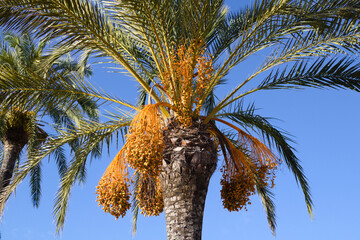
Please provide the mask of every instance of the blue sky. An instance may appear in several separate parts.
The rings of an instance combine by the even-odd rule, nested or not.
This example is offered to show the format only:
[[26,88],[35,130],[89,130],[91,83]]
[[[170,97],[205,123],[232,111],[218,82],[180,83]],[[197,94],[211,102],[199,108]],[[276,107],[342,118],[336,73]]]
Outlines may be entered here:
[[[359,158],[360,115],[358,105],[360,94],[343,90],[321,90],[307,89],[300,91],[281,90],[256,93],[248,98],[247,102],[254,102],[261,115],[275,118],[271,122],[293,135],[298,157],[301,161],[310,184],[314,202],[314,220],[308,216],[302,194],[293,177],[284,165],[279,168],[274,190],[277,209],[277,234],[275,238],[268,227],[265,213],[256,195],[252,199],[252,205],[245,211],[231,213],[223,209],[220,197],[220,175],[217,171],[211,180],[205,208],[203,231],[203,240],[233,239],[256,240],[305,240],[336,240],[340,239],[355,240],[360,239],[359,202],[360,194],[358,190],[360,162]],[[55,226],[52,215],[52,210],[55,194],[59,184],[55,164],[43,160],[42,198],[38,209],[32,209],[28,180],[24,181],[9,200],[0,227],[2,239],[9,240],[47,240],[54,239],[73,240],[84,239],[91,240],[100,239],[115,240],[132,239],[131,228],[131,214],[117,221],[110,215],[103,212],[96,202],[95,187],[102,174],[118,150],[114,146],[109,155],[105,153],[101,159],[93,161],[88,167],[88,177],[85,185],[73,187],[64,230],[60,236],[55,236]],[[95,66],[92,81],[114,95],[134,100],[136,95],[136,84],[122,75],[107,72],[100,66]],[[165,221],[163,214],[158,217],[140,217],[135,240],[157,240],[166,239]],[[266,55],[261,53],[245,65],[237,67],[228,77],[230,83],[241,80],[249,74],[248,67],[259,63]],[[226,1],[232,11],[249,1],[233,1]],[[232,85],[223,85],[219,93],[225,93],[231,89]]]

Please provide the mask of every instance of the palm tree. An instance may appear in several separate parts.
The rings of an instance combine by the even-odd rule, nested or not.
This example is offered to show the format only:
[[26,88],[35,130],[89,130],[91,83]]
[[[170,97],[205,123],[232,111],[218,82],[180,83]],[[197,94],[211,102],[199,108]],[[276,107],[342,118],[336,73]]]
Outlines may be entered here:
[[[27,149],[28,153],[39,147],[46,139],[48,135],[40,126],[36,112],[30,110],[26,108],[21,108],[12,107],[0,114],[0,135],[3,146],[3,153],[0,171],[0,192],[9,185],[14,172],[16,163],[25,145],[28,145]],[[51,58],[51,65],[59,73],[65,76],[72,71],[81,71],[84,75],[88,76],[92,73],[85,61],[79,62],[72,61],[71,58],[60,59],[59,56],[54,56],[50,54],[45,54],[44,48],[50,43],[44,38],[37,43],[27,32],[20,35],[8,32],[3,34],[3,41],[0,47],[0,65],[9,67],[20,74],[25,74],[29,69],[40,74],[45,70],[41,67],[41,63]],[[80,110],[75,108],[66,110],[58,108],[55,108],[48,114],[56,124],[62,125],[66,124],[67,127],[74,128],[73,121],[77,119],[81,113]],[[40,188],[41,170],[40,164],[30,171],[31,180],[30,182],[33,205],[38,207],[41,190]],[[96,105],[89,99],[85,102],[82,98],[84,112],[88,114],[92,119],[97,119]],[[66,162],[60,148],[55,155],[60,175],[64,173],[66,168]]]
[[[345,88],[359,91],[360,86],[357,60],[352,55],[357,49],[360,33],[358,15],[360,5],[357,0],[321,0],[317,1],[279,0],[267,0],[257,1],[250,7],[235,13],[229,13],[221,0],[161,0],[107,1],[63,0],[1,0],[0,21],[2,26],[16,29],[27,28],[38,32],[39,36],[57,38],[62,50],[89,50],[116,63],[135,79],[141,86],[140,103],[135,105],[101,92],[72,73],[72,83],[52,74],[52,86],[44,86],[45,77],[33,74],[31,79],[5,68],[0,69],[0,93],[7,93],[1,104],[15,103],[21,107],[30,96],[36,99],[46,98],[68,106],[77,96],[92,96],[104,101],[110,101],[123,107],[119,113],[113,113],[110,121],[103,123],[81,120],[76,129],[64,131],[57,137],[49,139],[42,148],[32,154],[2,196],[4,200],[30,170],[43,158],[64,144],[76,140],[80,143],[68,169],[63,178],[56,199],[54,211],[59,230],[63,225],[70,191],[87,159],[92,149],[102,143],[109,143],[114,135],[128,128],[124,146],[111,163],[99,183],[97,200],[102,207],[117,218],[124,215],[131,205],[130,196],[133,189],[133,205],[135,213],[139,208],[144,215],[157,215],[164,210],[166,219],[168,239],[200,239],[204,206],[209,181],[218,164],[218,150],[222,151],[224,158],[221,196],[225,208],[231,211],[241,210],[249,204],[249,196],[257,193],[263,202],[271,229],[275,229],[275,212],[271,189],[278,164],[284,163],[294,175],[303,191],[309,214],[312,215],[312,200],[306,177],[286,134],[272,125],[265,117],[256,114],[254,106],[244,103],[245,96],[265,90],[280,89],[296,89],[308,87],[323,88]],[[240,76],[231,92],[221,97],[216,95],[216,88],[225,82],[225,77],[233,67],[246,63],[247,58],[261,51],[270,52],[262,64],[249,76]],[[32,100],[31,105],[41,108],[45,104]],[[45,109],[50,109],[54,106],[47,104]],[[130,189],[132,181],[136,185]]]

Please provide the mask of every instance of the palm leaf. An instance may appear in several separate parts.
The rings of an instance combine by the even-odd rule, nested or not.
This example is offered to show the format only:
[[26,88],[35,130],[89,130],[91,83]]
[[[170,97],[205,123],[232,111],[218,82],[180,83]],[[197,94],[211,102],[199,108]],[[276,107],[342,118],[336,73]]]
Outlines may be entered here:
[[303,62],[296,62],[289,70],[286,68],[282,70],[272,71],[262,82],[257,89],[280,89],[292,87],[297,88],[311,87],[316,88],[331,88],[350,89],[358,91],[360,90],[360,74],[359,70],[360,64],[354,59],[347,57],[339,59],[335,58],[329,60],[326,58],[321,58],[312,63],[301,61]]
[[41,161],[40,163],[30,170],[30,185],[32,202],[34,207],[38,207],[39,205],[41,193]]

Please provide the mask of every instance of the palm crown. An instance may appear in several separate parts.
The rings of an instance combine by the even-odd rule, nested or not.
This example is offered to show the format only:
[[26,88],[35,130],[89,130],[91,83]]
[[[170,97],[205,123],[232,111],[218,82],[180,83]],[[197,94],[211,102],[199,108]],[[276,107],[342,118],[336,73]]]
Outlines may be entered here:
[[[6,194],[10,193],[21,180],[41,159],[65,144],[76,139],[81,143],[61,183],[55,206],[55,214],[59,227],[63,224],[70,190],[86,162],[88,154],[102,142],[108,143],[114,134],[128,128],[125,144],[108,168],[98,186],[98,200],[105,210],[118,217],[123,215],[130,206],[129,175],[128,165],[136,171],[135,201],[145,214],[156,215],[165,207],[169,237],[178,235],[171,235],[176,227],[172,226],[169,207],[174,193],[178,194],[185,180],[194,185],[196,190],[188,195],[205,199],[208,181],[216,167],[217,149],[222,150],[225,159],[223,168],[222,195],[224,206],[231,211],[243,208],[248,202],[248,197],[256,191],[261,198],[267,212],[271,229],[275,228],[274,204],[271,199],[270,189],[277,165],[282,161],[289,167],[303,190],[309,213],[312,213],[312,203],[308,184],[287,137],[262,116],[257,115],[252,107],[244,107],[241,101],[247,95],[263,90],[312,87],[321,88],[347,88],[358,91],[360,86],[356,62],[351,56],[357,49],[359,34],[358,18],[359,6],[358,1],[339,0],[325,1],[264,0],[255,2],[253,6],[236,13],[229,13],[221,0],[180,0],[110,1],[56,0],[1,0],[0,22],[4,27],[15,28],[26,26],[40,35],[58,39],[59,52],[73,50],[89,50],[99,57],[106,57],[121,67],[141,85],[140,102],[135,105],[101,92],[74,74],[68,80],[52,73],[52,86],[44,86],[44,78],[33,72],[31,78],[17,73],[7,68],[2,68],[0,86],[1,92],[9,94],[2,100],[2,104],[13,103],[23,105],[30,97],[50,99],[56,104],[44,106],[41,102],[31,101],[31,105],[50,111],[55,105],[70,106],[78,96],[87,96],[119,104],[130,111],[121,110],[119,114],[113,114],[111,122],[99,123],[83,120],[74,131],[63,131],[60,136],[49,140],[47,145],[34,154],[23,167]],[[224,82],[224,78],[232,68],[246,61],[248,57],[264,49],[273,50],[254,73],[237,81],[235,88],[218,101],[214,89]],[[200,212],[198,217],[202,220],[203,202],[192,211]],[[264,143],[249,134],[247,130],[258,132]],[[227,133],[221,130],[218,123],[232,129]],[[337,54],[343,57],[332,61],[326,58]],[[284,69],[278,66],[288,63]],[[198,228],[195,235],[199,238]]]
[[[28,155],[42,144],[49,135],[42,129],[44,125],[39,122],[40,114],[36,109],[30,109],[25,106],[19,108],[11,105],[5,106],[1,105],[2,109],[0,117],[0,128],[1,146],[3,150],[1,157],[2,162],[0,178],[1,185],[0,192],[9,184],[15,169],[15,165],[19,164],[20,153],[26,144]],[[89,76],[91,72],[85,61],[81,62],[74,61],[69,58],[64,59],[57,55],[55,56],[49,52],[45,55],[45,47],[49,45],[49,41],[45,39],[37,41],[28,33],[17,34],[9,32],[5,32],[2,36],[3,40],[0,47],[0,65],[11,69],[19,74],[26,75],[28,71],[34,72],[42,76],[46,71],[41,67],[41,63],[52,58],[51,65],[57,73],[65,77],[69,72],[76,71],[81,74]],[[52,109],[48,114],[55,124],[62,125],[70,128],[74,128],[75,122],[83,112],[87,113],[90,118],[97,119],[96,105],[89,99],[78,99],[84,111],[75,107],[67,110],[57,107]],[[30,183],[33,205],[37,207],[39,203],[41,192],[40,184],[41,178],[41,164],[37,164],[30,172]],[[65,156],[61,147],[54,152],[54,156],[61,176],[66,172],[66,165]]]

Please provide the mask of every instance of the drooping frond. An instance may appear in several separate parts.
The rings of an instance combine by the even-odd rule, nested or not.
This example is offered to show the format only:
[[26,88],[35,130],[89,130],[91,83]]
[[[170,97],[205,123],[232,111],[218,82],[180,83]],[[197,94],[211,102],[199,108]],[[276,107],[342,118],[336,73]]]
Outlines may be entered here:
[[30,185],[32,201],[34,207],[38,207],[39,205],[41,193],[41,162],[33,168],[30,172]]
[[129,125],[129,120],[125,120],[122,122],[113,122],[111,126],[111,124],[100,124],[92,123],[93,126],[86,126],[84,121],[83,129],[84,133],[82,138],[75,132],[81,132],[82,129],[76,129],[73,133],[78,138],[80,143],[78,148],[74,153],[74,158],[70,163],[68,168],[63,178],[62,178],[60,187],[57,193],[56,199],[54,207],[54,213],[57,225],[57,231],[60,231],[62,229],[65,219],[66,212],[68,204],[69,197],[71,189],[76,180],[81,180],[82,174],[88,158],[89,154],[102,143],[106,143],[110,144],[109,138],[110,140],[114,134],[114,132],[119,131],[123,127]]
[[273,198],[273,194],[268,186],[264,186],[257,178],[256,181],[256,190],[260,198],[267,215],[267,217],[268,223],[273,234],[275,235],[276,226],[276,222],[275,205],[272,198]]

